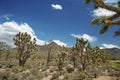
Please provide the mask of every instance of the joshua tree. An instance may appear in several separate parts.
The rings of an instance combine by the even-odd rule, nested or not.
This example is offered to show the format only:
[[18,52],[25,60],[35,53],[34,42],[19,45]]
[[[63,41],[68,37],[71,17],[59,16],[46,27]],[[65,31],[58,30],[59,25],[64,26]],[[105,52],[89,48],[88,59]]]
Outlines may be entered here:
[[75,46],[77,51],[78,51],[80,59],[80,64],[81,68],[80,66],[81,70],[85,70],[86,64],[85,66],[86,62],[85,64],[86,60],[86,55],[84,51],[85,49],[85,47],[88,42],[89,41],[85,40],[82,38],[79,39],[78,37],[76,40],[76,42]]
[[72,47],[71,50],[71,54],[68,55],[70,55],[70,59],[73,63],[73,66],[76,67],[77,67],[78,61],[79,60],[77,60],[79,55],[78,52],[75,47]]
[[[110,27],[111,26],[116,25],[120,25],[120,17],[119,19],[120,15],[120,0],[117,4],[117,7],[109,5],[104,3],[104,0],[85,0],[85,3],[88,4],[91,2],[93,2],[95,6],[94,7],[95,9],[99,7],[102,8],[115,12],[115,14],[110,16],[106,16],[98,17],[92,20],[91,24],[96,25],[97,24],[101,24],[102,26],[102,28],[100,30],[100,34],[102,34],[106,32]],[[115,36],[120,36],[120,29],[116,31],[115,32]]]
[[19,32],[20,33],[16,34],[14,38],[13,37],[14,43],[17,47],[17,48],[19,55],[19,66],[24,66],[26,61],[30,56],[35,49],[36,47],[36,39],[35,38],[32,40],[30,35],[26,32],[25,33]]
[[58,50],[58,55],[56,59],[57,63],[57,65],[60,72],[64,66],[64,65],[66,61],[67,56],[68,54],[67,53],[67,49],[63,46],[61,50],[59,52]]
[[101,50],[100,55],[101,61],[106,64],[109,62],[107,60],[111,59],[110,58],[110,53],[109,52],[105,50]]
[[8,45],[10,47],[6,42],[2,42],[4,41],[0,42],[0,50],[7,50],[8,49]]
[[50,39],[49,44],[47,47],[48,52],[47,59],[47,64],[50,62],[51,54],[54,48],[54,45],[52,45],[53,41],[51,40]]
[[7,51],[6,54],[5,60],[7,60],[9,56],[11,48],[6,42],[0,42],[0,50],[4,50]]
[[[78,55],[74,55],[74,57],[73,58],[75,62],[76,59],[75,58],[77,58],[79,62],[80,63],[78,68],[79,68],[80,71],[85,73],[87,75],[85,76],[91,78],[91,77],[88,72],[90,71],[88,70],[92,70],[94,73],[93,72],[94,76],[95,77],[96,77],[99,71],[102,66],[100,66],[104,64],[102,63],[106,63],[105,62],[108,58],[107,57],[108,54],[104,51],[104,52],[103,54],[103,50],[101,50],[98,46],[94,47],[90,45],[91,44],[87,42],[89,41],[82,39],[84,38],[78,38],[77,37],[75,46],[72,51],[73,52],[72,54],[71,52],[72,56],[75,50]],[[106,57],[106,60],[105,59]]]
[[6,45],[6,51],[7,51],[5,60],[7,60],[9,56],[11,51],[11,47],[8,45]]

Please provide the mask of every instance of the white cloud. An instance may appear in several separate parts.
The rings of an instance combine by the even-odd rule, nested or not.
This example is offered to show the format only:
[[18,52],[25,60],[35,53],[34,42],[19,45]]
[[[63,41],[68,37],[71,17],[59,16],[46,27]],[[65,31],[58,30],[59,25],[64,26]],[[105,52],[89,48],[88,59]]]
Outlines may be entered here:
[[58,10],[62,10],[62,6],[58,4],[51,4],[51,7],[54,9]]
[[98,9],[93,10],[93,16],[97,17],[104,16],[111,16],[115,14],[116,13],[102,8],[98,8]]
[[[95,17],[106,16],[110,16],[115,14],[115,12],[107,10],[102,8],[98,8],[98,9],[93,10],[93,16]],[[117,7],[117,2],[120,0],[103,0],[104,2],[105,3],[109,5],[111,5]]]
[[8,42],[6,43],[12,46],[14,46],[13,39],[14,36],[19,32],[25,32],[29,33],[32,37],[32,38],[36,38],[37,40],[37,44],[40,45],[44,45],[45,43],[45,41],[38,39],[36,35],[35,34],[35,33],[31,27],[26,23],[22,23],[20,24],[14,21],[9,21],[11,22],[5,22],[1,24],[0,25],[0,31],[1,29],[0,34],[0,41],[3,41]]
[[100,47],[100,49],[106,49],[104,47]]
[[67,44],[63,42],[62,42],[59,40],[52,40],[60,46],[65,46],[66,48]]
[[112,44],[108,44],[104,43],[100,45],[102,45],[102,48],[119,48],[120,50],[120,47],[116,45]]
[[113,4],[118,2],[120,0],[105,0],[104,2],[109,4]]
[[78,35],[74,34],[72,34],[70,35],[76,38],[85,38],[83,39],[90,41],[88,42],[93,42],[97,40],[97,38],[93,36],[91,36],[87,34],[82,34],[84,35],[76,34]]

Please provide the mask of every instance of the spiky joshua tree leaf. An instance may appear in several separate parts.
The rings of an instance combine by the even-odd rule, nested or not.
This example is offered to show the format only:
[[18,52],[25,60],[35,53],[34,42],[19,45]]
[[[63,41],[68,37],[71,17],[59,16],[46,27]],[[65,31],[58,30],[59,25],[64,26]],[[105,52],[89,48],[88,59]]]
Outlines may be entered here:
[[104,25],[100,30],[99,33],[102,34],[103,34],[108,30],[109,26],[108,25]]
[[85,4],[89,4],[91,1],[92,0],[85,0]]
[[120,36],[120,28],[119,30],[115,32],[114,36]]

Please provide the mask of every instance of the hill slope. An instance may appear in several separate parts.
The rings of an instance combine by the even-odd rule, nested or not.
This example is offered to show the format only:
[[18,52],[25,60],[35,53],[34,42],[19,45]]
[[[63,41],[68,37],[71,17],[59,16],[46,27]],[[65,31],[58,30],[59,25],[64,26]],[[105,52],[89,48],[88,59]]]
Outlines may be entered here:
[[113,48],[109,49],[104,49],[110,52],[111,56],[116,57],[120,56],[120,49],[116,48]]

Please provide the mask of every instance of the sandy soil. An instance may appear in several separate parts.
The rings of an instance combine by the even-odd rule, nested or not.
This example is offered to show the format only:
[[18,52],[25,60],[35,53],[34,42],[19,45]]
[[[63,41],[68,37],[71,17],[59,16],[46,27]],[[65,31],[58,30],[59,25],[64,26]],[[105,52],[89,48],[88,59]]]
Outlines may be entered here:
[[107,76],[101,76],[92,80],[116,80],[116,78],[115,77]]

